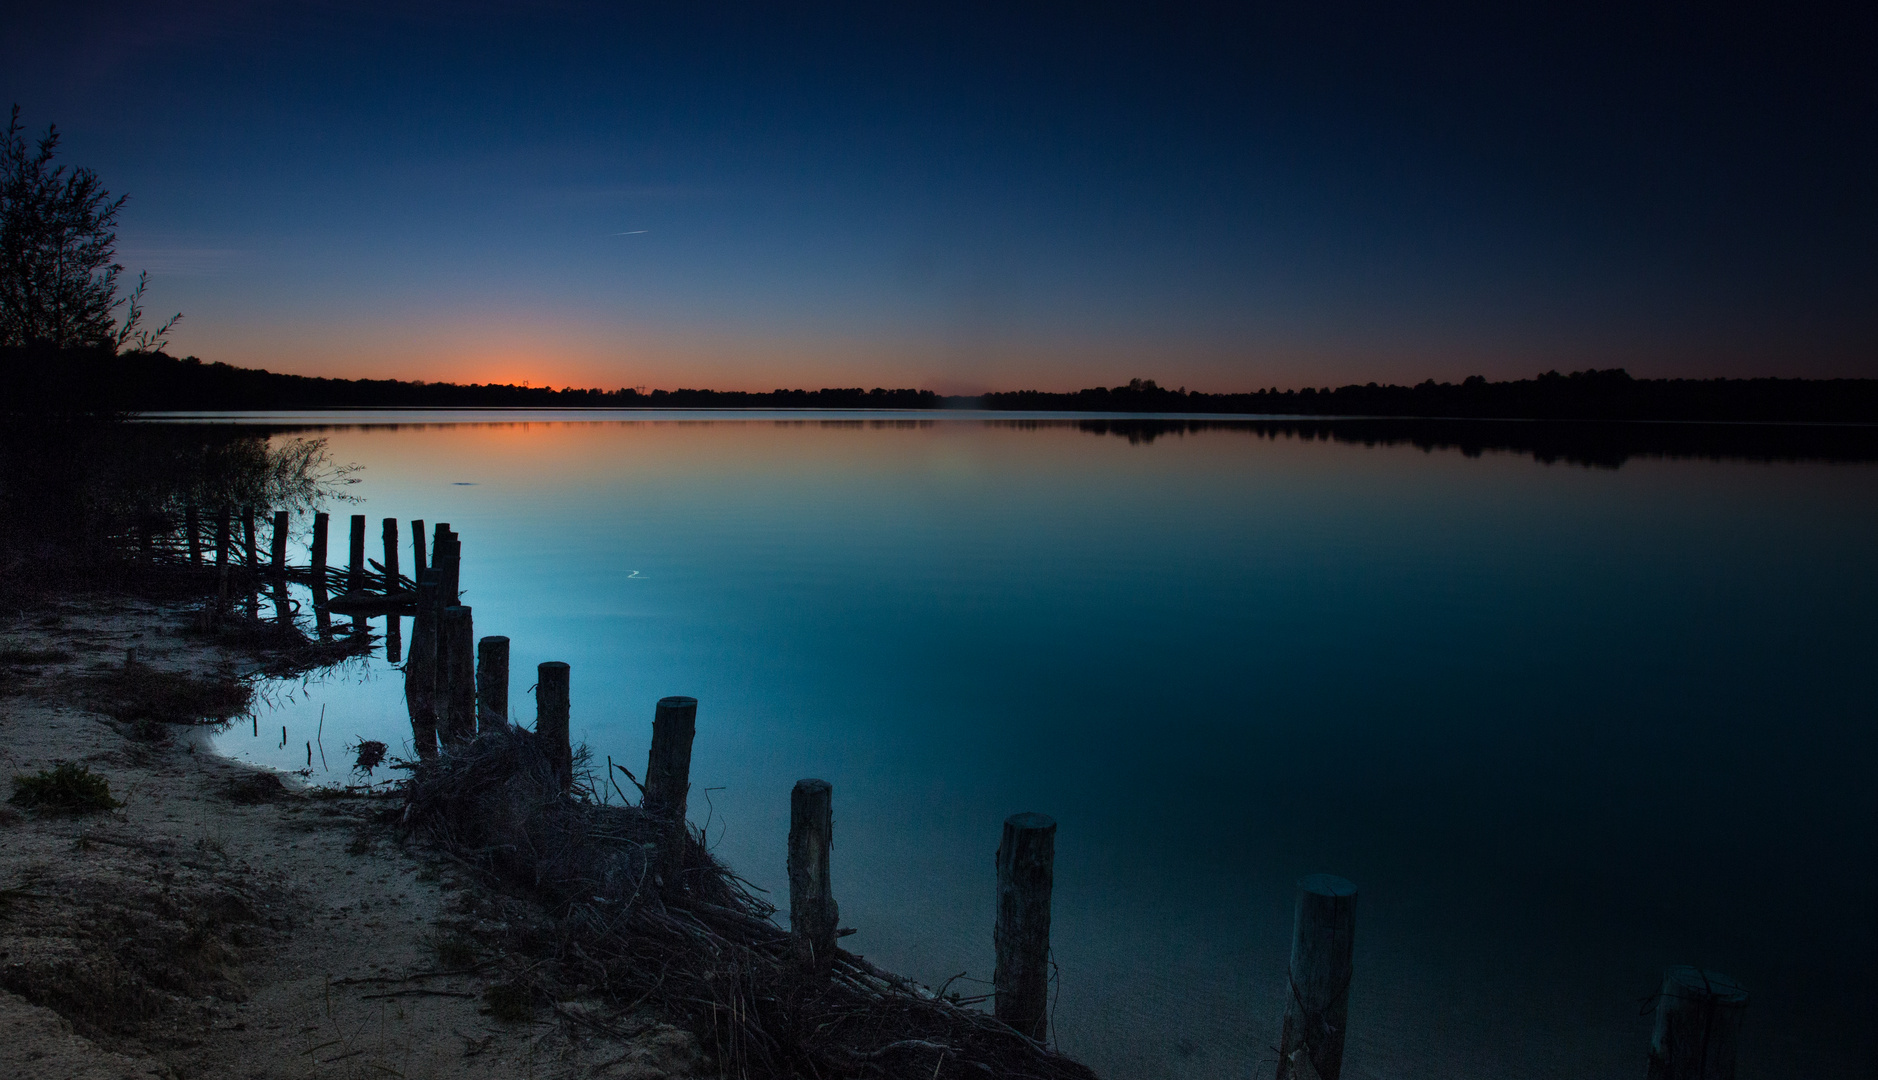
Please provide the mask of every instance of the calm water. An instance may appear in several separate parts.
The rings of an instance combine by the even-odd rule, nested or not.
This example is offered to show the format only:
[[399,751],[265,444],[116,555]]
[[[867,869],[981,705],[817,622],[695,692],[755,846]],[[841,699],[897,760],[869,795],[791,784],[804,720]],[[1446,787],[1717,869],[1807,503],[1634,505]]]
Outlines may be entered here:
[[[1878,814],[1874,807],[1878,465],[1631,458],[1618,469],[1540,463],[1528,454],[1341,443],[1230,425],[1132,442],[1063,420],[700,414],[490,422],[489,414],[438,414],[322,431],[338,459],[363,464],[358,507],[335,506],[335,552],[349,512],[413,519],[450,522],[464,537],[463,582],[478,632],[513,638],[517,715],[531,720],[533,665],[552,658],[573,664],[574,737],[636,770],[644,765],[654,701],[671,693],[700,698],[693,817],[732,866],[787,899],[783,863],[789,785],[811,775],[836,785],[835,884],[851,949],[928,982],[990,976],[994,851],[1004,816],[1035,809],[1059,820],[1055,905],[1059,1042],[1111,1077],[1268,1077],[1282,998],[1293,880],[1316,870],[1346,875],[1361,887],[1348,1076],[1641,1077],[1650,1024],[1638,1011],[1668,963],[1700,963],[1738,976],[1751,988],[1742,1076],[1871,1076]],[[315,734],[337,779],[345,744],[363,735],[409,746],[399,674],[380,661],[305,686],[275,687],[275,712],[221,738],[230,754],[298,769]]]

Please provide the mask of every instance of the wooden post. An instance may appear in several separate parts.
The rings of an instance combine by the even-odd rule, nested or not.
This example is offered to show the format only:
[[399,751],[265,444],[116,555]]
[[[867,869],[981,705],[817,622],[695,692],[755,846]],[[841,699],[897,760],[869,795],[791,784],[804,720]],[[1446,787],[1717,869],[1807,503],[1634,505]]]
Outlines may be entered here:
[[292,626],[292,612],[285,576],[276,576],[273,581],[273,595],[278,631],[284,635]]
[[185,528],[187,552],[191,566],[198,568],[202,565],[201,546],[199,532],[199,510],[192,504],[185,508]]
[[538,664],[536,733],[564,794],[571,791],[572,773],[570,730],[570,667],[565,662],[551,661]]
[[384,575],[383,592],[388,596],[399,590],[400,569],[399,564],[398,523],[397,518],[384,518],[382,524],[384,555]]
[[1748,1001],[1746,990],[1731,977],[1687,966],[1675,966],[1667,969],[1657,1005],[1648,1063],[1648,1080],[1734,1080],[1738,1037]]
[[838,906],[832,895],[829,866],[832,843],[832,785],[821,779],[800,779],[791,792],[791,818],[788,839],[787,870],[789,885],[791,939],[797,965],[804,971],[826,971],[834,955],[837,936]]
[[418,578],[416,611],[408,656],[405,666],[405,694],[412,725],[415,749],[421,760],[435,757],[437,750],[436,668],[436,606],[437,584],[434,572],[426,571]]
[[260,597],[259,592],[257,540],[256,531],[256,512],[251,506],[244,509],[242,517],[244,556],[243,563],[246,575],[244,590],[248,618],[253,621],[258,619]]
[[355,594],[362,591],[365,571],[366,516],[361,514],[354,514],[350,520],[349,557],[345,591],[349,594]]
[[271,574],[276,577],[284,576],[286,571],[286,549],[289,530],[289,512],[285,510],[277,510],[273,518],[273,530],[271,538]]
[[1056,823],[1047,815],[1021,812],[1006,819],[996,858],[997,880],[997,920],[994,933],[995,957],[994,982],[996,1018],[1034,1040],[1046,1041],[1048,1034],[1049,935]]
[[448,524],[439,524],[437,528],[437,535],[432,545],[432,567],[440,572],[440,602],[447,606],[458,602],[460,597],[460,569],[461,547],[460,537],[450,531]]
[[311,584],[316,626],[322,640],[331,636],[331,621],[328,609],[327,549],[329,516],[326,512],[315,513],[310,565]]
[[414,583],[428,568],[425,547],[425,522],[421,519],[413,519],[412,524],[412,538],[414,558],[412,579]]
[[312,578],[315,583],[324,586],[325,580],[329,516],[326,512],[315,513],[311,551],[311,568]]
[[402,649],[402,616],[395,612],[387,613],[387,625],[385,643],[387,662],[395,665],[400,661]]
[[659,700],[656,707],[642,803],[643,808],[664,822],[664,841],[659,846],[658,858],[663,885],[668,891],[682,888],[681,878],[688,836],[686,813],[689,784],[689,769],[696,724],[697,699],[684,696],[670,696]]
[[478,641],[476,673],[477,727],[479,733],[505,729],[508,722],[509,664],[510,642],[507,636],[485,636]]
[[440,608],[437,637],[437,691],[440,698],[438,713],[440,733],[446,745],[460,745],[471,741],[476,733],[474,646],[471,608],[460,605],[451,605]]
[[230,597],[230,567],[231,515],[227,507],[218,510],[216,522],[215,558],[218,586],[217,606],[214,614],[217,622],[226,614]]
[[1281,1032],[1275,1080],[1339,1080],[1346,1037],[1349,988],[1353,971],[1354,911],[1358,891],[1351,882],[1330,874],[1311,874],[1298,882],[1287,1001]]

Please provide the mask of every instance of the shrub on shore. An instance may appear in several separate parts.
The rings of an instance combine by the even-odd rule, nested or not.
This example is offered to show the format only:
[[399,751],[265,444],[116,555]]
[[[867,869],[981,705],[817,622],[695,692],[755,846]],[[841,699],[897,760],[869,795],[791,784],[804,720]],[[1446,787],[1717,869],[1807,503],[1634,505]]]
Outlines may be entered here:
[[124,805],[111,796],[108,782],[85,766],[67,761],[50,770],[42,770],[35,775],[16,775],[13,780],[14,790],[9,802],[20,807],[72,813],[86,813],[112,810]]

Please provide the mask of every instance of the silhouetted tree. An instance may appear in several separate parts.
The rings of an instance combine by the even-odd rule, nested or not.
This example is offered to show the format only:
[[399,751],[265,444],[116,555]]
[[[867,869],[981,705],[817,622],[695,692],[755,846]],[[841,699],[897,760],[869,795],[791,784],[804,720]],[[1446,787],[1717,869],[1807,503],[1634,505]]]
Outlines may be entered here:
[[[52,165],[61,138],[54,125],[34,144],[28,144],[16,104],[0,146],[0,345],[46,344],[59,349],[118,349],[128,344],[140,349],[156,351],[180,314],[155,331],[140,330],[145,276],[126,299],[117,298],[118,278],[124,268],[115,262],[116,218],[127,197],[112,198],[93,170]],[[115,310],[128,304],[122,324],[116,320]]]

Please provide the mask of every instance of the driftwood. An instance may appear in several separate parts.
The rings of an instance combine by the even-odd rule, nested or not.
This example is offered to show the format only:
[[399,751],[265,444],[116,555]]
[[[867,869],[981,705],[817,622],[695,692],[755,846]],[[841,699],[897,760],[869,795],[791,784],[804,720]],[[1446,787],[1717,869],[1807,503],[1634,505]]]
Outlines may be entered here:
[[[674,834],[667,817],[632,805],[602,804],[585,784],[564,796],[558,770],[545,745],[530,732],[507,725],[412,769],[395,816],[404,830],[479,873],[492,888],[492,902],[514,907],[502,923],[528,937],[529,952],[542,958],[520,976],[546,1002],[579,985],[627,1012],[648,1005],[699,1033],[723,1075],[739,1077],[1025,1077],[1040,1080],[1094,1080],[1088,1069],[990,1017],[835,948],[824,973],[803,972],[790,933],[771,920],[776,910],[710,854],[695,830]],[[538,905],[551,915],[546,923],[528,913]]]

